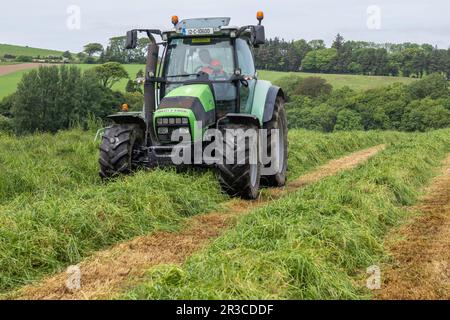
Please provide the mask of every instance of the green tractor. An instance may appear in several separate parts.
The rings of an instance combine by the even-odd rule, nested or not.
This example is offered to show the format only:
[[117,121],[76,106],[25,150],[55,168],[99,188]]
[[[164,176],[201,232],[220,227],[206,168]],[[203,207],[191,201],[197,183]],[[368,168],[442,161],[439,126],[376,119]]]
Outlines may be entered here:
[[[285,97],[283,91],[267,81],[259,80],[254,61],[253,49],[265,43],[265,34],[262,11],[257,13],[258,24],[239,27],[229,26],[230,18],[208,18],[179,20],[176,16],[172,17],[173,29],[167,31],[140,29],[127,32],[126,43],[127,50],[137,48],[138,32],[144,32],[150,40],[148,51],[144,87],[144,107],[142,112],[130,112],[126,109],[109,117],[115,124],[105,129],[100,148],[100,176],[104,179],[109,179],[118,175],[127,174],[139,168],[152,168],[164,166],[203,166],[216,168],[221,186],[229,195],[250,199],[257,199],[261,185],[281,187],[285,185],[286,179],[288,148],[286,112],[284,106]],[[162,38],[161,44],[155,41],[154,34]],[[161,45],[164,49],[161,58],[158,51]]]

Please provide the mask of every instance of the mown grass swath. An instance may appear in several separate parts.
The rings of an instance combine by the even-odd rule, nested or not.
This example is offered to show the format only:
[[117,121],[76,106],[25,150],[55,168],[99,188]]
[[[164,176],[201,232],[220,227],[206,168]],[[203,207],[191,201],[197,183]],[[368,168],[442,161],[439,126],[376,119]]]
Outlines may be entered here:
[[[157,170],[150,172],[139,172],[132,176],[120,178],[107,184],[102,184],[97,175],[97,147],[92,141],[93,133],[74,130],[60,133],[55,136],[38,134],[21,138],[0,135],[0,159],[2,191],[0,201],[0,291],[6,291],[40,278],[45,275],[60,271],[69,265],[76,263],[94,251],[104,248],[117,242],[158,230],[176,230],[186,217],[216,209],[226,198],[221,192],[212,172],[176,173],[172,170]],[[294,177],[311,168],[343,154],[397,138],[397,134],[370,132],[326,134],[304,131],[291,131],[290,176]]]
[[190,258],[186,264],[180,267],[166,265],[150,270],[148,280],[127,293],[124,297],[134,299],[357,299],[370,297],[370,292],[364,287],[367,267],[380,263],[384,258],[383,237],[389,229],[410,213],[401,207],[415,203],[420,189],[434,174],[441,161],[450,150],[450,129],[422,134],[403,134],[388,148],[359,168],[331,177],[279,200],[242,218],[237,226],[215,241],[210,247]]

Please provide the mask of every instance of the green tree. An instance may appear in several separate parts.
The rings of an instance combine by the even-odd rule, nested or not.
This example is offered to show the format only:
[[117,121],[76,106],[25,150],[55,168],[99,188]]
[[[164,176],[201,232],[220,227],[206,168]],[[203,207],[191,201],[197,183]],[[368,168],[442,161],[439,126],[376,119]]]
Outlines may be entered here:
[[325,79],[318,77],[308,77],[303,79],[296,85],[294,89],[293,94],[298,95],[304,95],[309,97],[314,98],[321,96],[329,95],[332,91],[332,87]]
[[317,40],[312,40],[308,42],[309,47],[313,50],[318,50],[325,49],[326,47],[325,42],[323,40],[319,40],[315,39]]
[[113,85],[122,79],[129,78],[128,74],[124,67],[120,63],[114,62],[109,62],[96,67],[95,66],[94,70],[97,75],[103,87],[108,88],[112,88]]
[[[36,69],[24,75],[18,86],[13,102],[12,111],[14,127],[17,133],[23,133],[39,131],[46,131],[55,132],[59,130],[69,128],[73,123],[85,124],[89,115],[102,117],[113,110],[113,101],[108,99],[111,90],[102,87],[94,71],[87,71],[82,73],[80,69],[74,66],[63,66],[59,67],[53,66]],[[116,100],[114,103],[121,103]]]
[[425,77],[421,81],[416,81],[409,85],[408,89],[413,99],[422,99],[426,97],[431,97],[432,99],[445,98],[449,97],[449,93],[448,84],[446,77],[441,74],[434,73]]
[[402,119],[402,130],[409,131],[426,131],[432,129],[444,128],[450,126],[450,111],[443,106],[439,104],[439,101],[428,98],[413,101],[407,108]]
[[361,121],[361,116],[356,112],[348,109],[344,109],[340,111],[339,111],[337,115],[336,123],[334,129],[336,131],[362,130],[363,128]]
[[102,45],[99,43],[90,43],[84,46],[84,52],[90,57],[91,57],[96,54],[98,54],[104,51],[103,45]]
[[71,51],[65,51],[62,56],[67,59],[72,60],[72,58],[73,58],[71,53],[69,52]]
[[337,50],[333,48],[329,49],[322,49],[311,51],[306,55],[302,62],[302,70],[306,71],[317,72],[333,72],[333,63],[337,56]]

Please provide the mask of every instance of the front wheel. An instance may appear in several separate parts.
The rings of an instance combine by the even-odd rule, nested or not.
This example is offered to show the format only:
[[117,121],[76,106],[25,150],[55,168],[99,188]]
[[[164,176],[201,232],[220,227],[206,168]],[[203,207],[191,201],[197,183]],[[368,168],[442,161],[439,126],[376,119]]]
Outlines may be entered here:
[[[261,167],[259,156],[259,142],[258,127],[251,125],[231,124],[226,127],[223,133],[223,137],[224,141],[223,146],[222,163],[218,165],[219,181],[223,190],[230,196],[238,196],[247,199],[258,199],[260,188]],[[232,133],[234,136],[230,139]]]
[[100,147],[100,152],[99,159],[100,169],[99,174],[102,179],[109,179],[122,174],[129,174],[133,168],[132,159],[133,161],[133,153],[135,146],[142,142],[142,131],[138,125],[130,124],[115,124],[105,130]]

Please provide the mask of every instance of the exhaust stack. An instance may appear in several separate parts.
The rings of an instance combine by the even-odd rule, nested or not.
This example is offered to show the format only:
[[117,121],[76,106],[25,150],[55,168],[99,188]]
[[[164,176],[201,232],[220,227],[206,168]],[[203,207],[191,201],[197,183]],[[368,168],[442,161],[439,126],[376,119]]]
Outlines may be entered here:
[[150,140],[150,145],[154,145],[157,141],[154,130],[153,120],[153,116],[156,109],[156,84],[151,78],[155,77],[157,69],[159,52],[159,47],[156,42],[153,36],[149,33],[150,43],[148,49],[146,68],[146,80],[144,86],[144,108],[145,118],[147,129],[147,136]]

